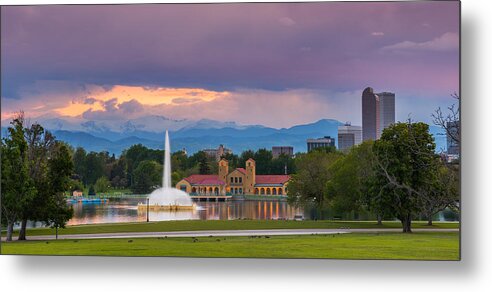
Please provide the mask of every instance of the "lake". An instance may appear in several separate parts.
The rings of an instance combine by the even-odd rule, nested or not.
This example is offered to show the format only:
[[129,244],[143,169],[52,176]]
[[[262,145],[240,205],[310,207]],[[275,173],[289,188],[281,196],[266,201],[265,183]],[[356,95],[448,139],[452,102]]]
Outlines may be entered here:
[[[195,210],[177,211],[149,211],[149,221],[184,220],[222,220],[251,219],[272,220],[293,219],[295,215],[301,215],[307,219],[314,219],[319,218],[318,211],[314,208],[296,208],[290,205],[286,201],[270,200],[252,200],[238,201],[233,200],[225,202],[196,202],[197,207]],[[146,222],[147,214],[145,209],[138,210],[137,205],[146,202],[145,196],[141,198],[113,198],[106,202],[86,202],[70,203],[74,209],[74,215],[67,225],[106,223],[129,222]],[[352,212],[340,214],[328,209],[323,209],[323,219],[356,220],[376,220],[375,216],[367,212]],[[455,221],[459,218],[452,212],[447,210],[434,216],[436,221]]]

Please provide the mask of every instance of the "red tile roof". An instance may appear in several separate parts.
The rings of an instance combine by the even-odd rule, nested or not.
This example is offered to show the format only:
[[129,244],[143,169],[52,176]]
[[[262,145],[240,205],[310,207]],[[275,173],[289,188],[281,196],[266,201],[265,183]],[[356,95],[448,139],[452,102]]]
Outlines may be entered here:
[[184,179],[193,185],[222,185],[226,184],[223,181],[219,179],[218,175],[202,175],[196,174],[188,177]]
[[256,175],[256,184],[283,184],[289,180],[291,176],[287,175]]
[[246,170],[243,168],[237,168],[235,169],[241,172],[241,173],[246,174]]

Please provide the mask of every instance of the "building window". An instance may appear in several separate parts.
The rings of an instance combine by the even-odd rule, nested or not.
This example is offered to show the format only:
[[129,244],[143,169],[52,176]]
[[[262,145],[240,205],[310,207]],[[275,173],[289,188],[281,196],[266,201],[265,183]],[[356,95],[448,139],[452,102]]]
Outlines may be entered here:
[[239,183],[242,183],[242,177],[239,177]]
[[236,176],[234,179],[235,184],[236,183],[238,183],[238,178]]
[[230,179],[231,183],[233,183],[234,182],[234,178],[232,176]]

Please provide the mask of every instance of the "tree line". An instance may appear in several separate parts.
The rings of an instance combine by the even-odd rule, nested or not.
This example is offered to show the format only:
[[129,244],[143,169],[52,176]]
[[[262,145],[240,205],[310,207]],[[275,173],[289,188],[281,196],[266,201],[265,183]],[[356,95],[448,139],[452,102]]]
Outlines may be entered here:
[[[123,151],[121,155],[117,157],[106,152],[88,152],[80,147],[75,149],[73,154],[74,174],[71,190],[80,190],[89,189],[88,194],[102,193],[114,190],[128,190],[137,194],[146,194],[161,186],[162,182],[164,151],[160,150],[150,149],[138,143]],[[221,156],[229,161],[230,170],[240,167],[244,167],[247,160],[252,157],[256,162],[257,174],[290,174],[295,172],[294,158],[284,155],[274,159],[271,151],[266,149],[260,149],[256,151],[248,150],[238,155],[230,153]],[[205,152],[200,151],[188,156],[184,151],[178,151],[171,154],[172,178],[173,185],[183,178],[193,174],[218,174],[218,163],[215,158],[208,156]]]
[[288,187],[288,198],[291,203],[298,204],[314,203],[319,209],[330,205],[336,210],[344,212],[366,210],[371,211],[377,215],[379,225],[383,218],[396,218],[401,221],[403,232],[411,232],[411,221],[418,216],[425,216],[428,220],[428,224],[432,226],[432,216],[448,207],[459,210],[459,164],[446,162],[435,150],[435,144],[427,124],[408,121],[404,123],[396,123],[384,130],[380,139],[376,141],[367,141],[353,148],[346,154],[336,151],[315,151],[299,155],[296,160],[297,173],[293,174]]

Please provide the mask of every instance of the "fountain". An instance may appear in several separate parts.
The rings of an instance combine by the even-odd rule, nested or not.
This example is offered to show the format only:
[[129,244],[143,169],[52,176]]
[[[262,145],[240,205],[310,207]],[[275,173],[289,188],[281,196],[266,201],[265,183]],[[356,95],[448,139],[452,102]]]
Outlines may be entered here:
[[[189,195],[185,192],[172,187],[171,184],[171,165],[170,144],[168,132],[166,129],[165,140],[164,159],[163,180],[163,184],[162,188],[157,189],[152,192],[148,198],[148,208],[154,211],[163,210],[168,211],[191,210],[195,208]],[[139,204],[137,208],[142,209],[147,208],[147,204]]]

